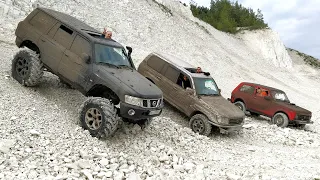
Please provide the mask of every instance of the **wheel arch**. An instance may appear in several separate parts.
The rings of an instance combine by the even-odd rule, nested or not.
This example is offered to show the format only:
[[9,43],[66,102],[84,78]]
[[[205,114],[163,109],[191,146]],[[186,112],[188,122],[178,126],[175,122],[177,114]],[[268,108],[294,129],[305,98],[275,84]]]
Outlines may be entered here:
[[[119,103],[120,101],[120,99],[116,93],[112,90],[106,86],[101,84],[97,84],[92,87],[91,88],[85,95],[88,97],[90,96],[95,97],[99,97],[108,98],[108,99],[110,98],[115,105]],[[110,96],[111,97],[106,97],[106,96]]]
[[19,47],[19,48],[26,47],[34,51],[38,54],[40,54],[40,50],[38,46],[36,44],[29,40],[24,40],[26,41],[23,41]]

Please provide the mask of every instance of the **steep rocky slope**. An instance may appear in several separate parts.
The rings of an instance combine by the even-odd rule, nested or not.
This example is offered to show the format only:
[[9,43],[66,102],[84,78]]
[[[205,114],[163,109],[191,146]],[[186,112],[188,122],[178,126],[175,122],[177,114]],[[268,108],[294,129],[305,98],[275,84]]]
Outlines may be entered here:
[[[191,12],[177,1],[163,0],[156,3],[152,0],[122,1],[77,0],[64,2],[56,0],[6,0],[0,2],[0,67],[0,92],[1,96],[0,111],[0,179],[105,179],[109,178],[120,179],[124,178],[133,179],[286,179],[312,179],[320,176],[320,149],[320,113],[319,98],[320,86],[319,71],[309,68],[299,67],[292,61],[277,34],[271,30],[252,31],[237,35],[230,35],[223,33],[192,17]],[[106,141],[96,140],[78,126],[78,108],[85,98],[76,91],[63,87],[54,75],[47,73],[39,87],[33,88],[22,87],[10,77],[10,62],[17,49],[14,45],[14,30],[17,24],[37,4],[65,12],[77,17],[98,29],[109,28],[113,30],[115,39],[126,45],[131,45],[134,49],[133,56],[137,66],[150,51],[164,51],[181,57],[193,64],[211,72],[221,89],[224,96],[228,97],[235,86],[242,81],[257,82],[283,89],[293,102],[312,111],[315,124],[307,126],[305,131],[292,128],[280,128],[269,124],[268,119],[247,117],[245,128],[241,134],[221,135],[215,132],[208,138],[193,133],[188,127],[187,118],[168,105],[161,116],[155,119],[149,128],[142,131],[139,126],[124,124],[114,137]]]

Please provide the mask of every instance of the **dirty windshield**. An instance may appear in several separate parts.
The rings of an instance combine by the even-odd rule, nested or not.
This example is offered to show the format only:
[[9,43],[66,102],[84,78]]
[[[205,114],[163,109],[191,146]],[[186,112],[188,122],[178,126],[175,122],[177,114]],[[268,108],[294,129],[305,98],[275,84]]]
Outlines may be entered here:
[[212,78],[193,78],[195,86],[196,91],[198,95],[220,95],[219,90],[215,82]]
[[95,56],[96,62],[101,63],[111,64],[117,66],[125,66],[132,67],[130,62],[128,59],[124,49],[119,47],[115,47],[99,44],[95,44]]
[[284,92],[278,91],[273,91],[272,94],[273,98],[276,100],[288,102],[290,102],[287,96]]

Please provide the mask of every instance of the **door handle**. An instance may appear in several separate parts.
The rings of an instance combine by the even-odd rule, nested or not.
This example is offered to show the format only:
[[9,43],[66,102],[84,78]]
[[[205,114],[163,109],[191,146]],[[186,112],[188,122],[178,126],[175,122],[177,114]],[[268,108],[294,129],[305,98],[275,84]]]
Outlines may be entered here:
[[159,79],[161,79],[161,77],[159,76],[155,76]]
[[41,39],[42,42],[47,42],[43,39]]
[[177,90],[177,87],[172,87],[176,90]]
[[68,57],[70,56],[65,53],[63,54],[67,57]]

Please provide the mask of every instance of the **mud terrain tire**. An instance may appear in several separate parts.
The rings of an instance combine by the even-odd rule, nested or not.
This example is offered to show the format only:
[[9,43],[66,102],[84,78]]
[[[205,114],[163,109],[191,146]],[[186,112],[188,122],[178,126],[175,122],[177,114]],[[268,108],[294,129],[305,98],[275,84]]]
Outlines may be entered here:
[[39,58],[39,54],[38,54],[30,49],[26,48],[21,48],[14,56],[12,63],[11,76],[15,79],[21,84],[25,86],[34,86],[38,84],[43,75],[43,64]]
[[278,127],[282,127],[283,128],[288,126],[289,122],[289,120],[286,114],[282,113],[276,113],[272,118],[272,122],[278,126]]
[[212,125],[209,122],[209,120],[205,115],[201,114],[197,114],[192,117],[191,118],[189,124],[190,128],[195,132],[201,134],[199,135],[209,136],[209,133],[210,135],[212,129]]
[[99,97],[90,97],[82,104],[80,114],[80,118],[81,126],[85,129],[89,131],[92,136],[99,138],[106,138],[111,136],[115,133],[118,128],[119,123],[120,119],[118,115],[117,116],[117,111],[113,104],[107,99]]
[[233,104],[236,106],[245,113],[246,111],[246,107],[244,103],[240,101],[238,101]]

